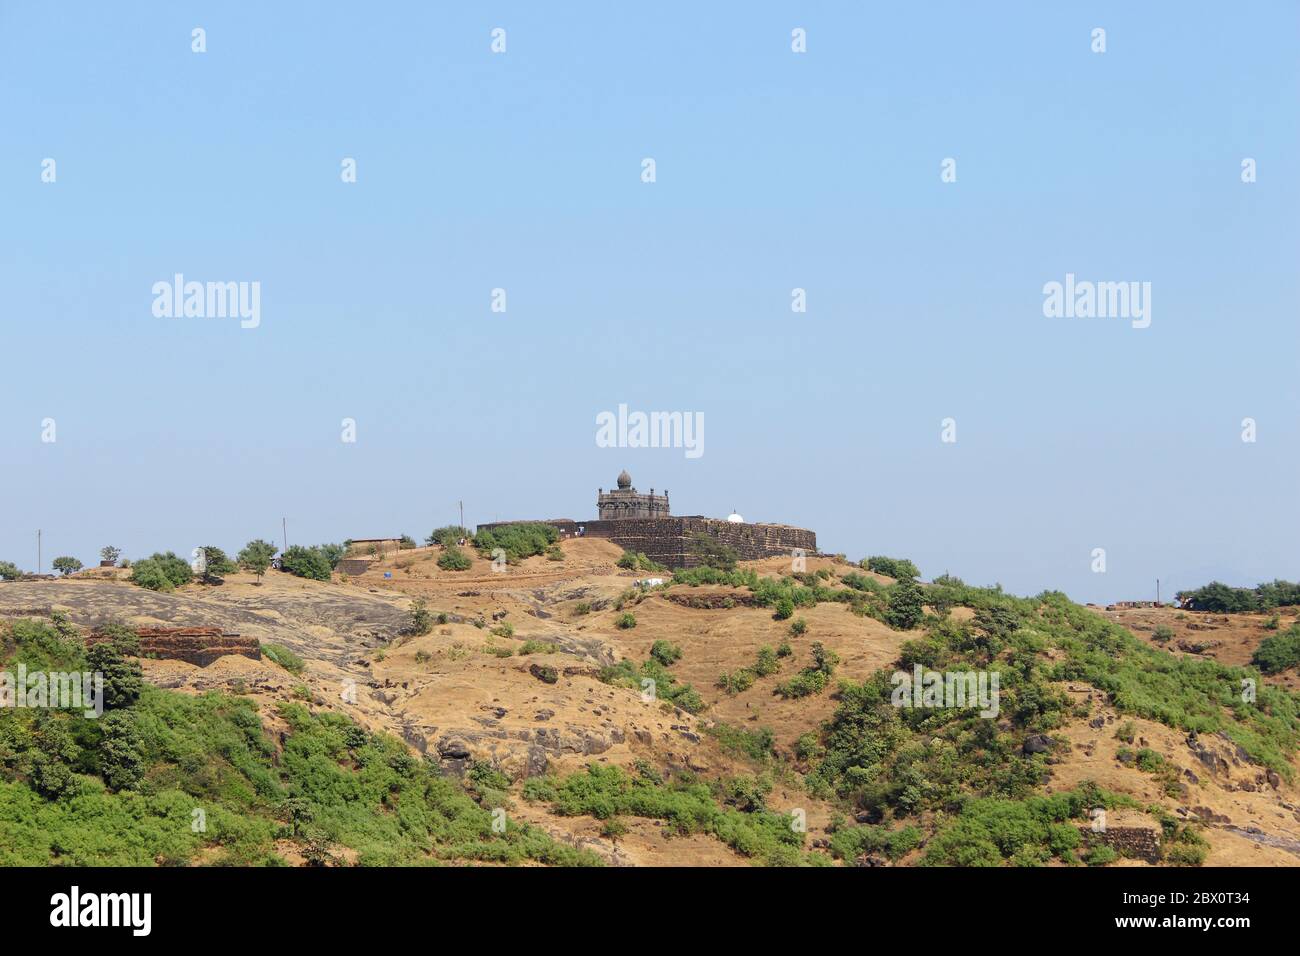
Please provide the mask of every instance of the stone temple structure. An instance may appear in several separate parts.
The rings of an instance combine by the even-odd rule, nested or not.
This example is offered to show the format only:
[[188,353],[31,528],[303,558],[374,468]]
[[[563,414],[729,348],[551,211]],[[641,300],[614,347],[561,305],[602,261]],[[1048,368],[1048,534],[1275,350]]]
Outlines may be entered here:
[[[667,490],[657,496],[652,488],[647,495],[636,490],[628,473],[624,471],[618,476],[616,489],[598,489],[596,520],[581,522],[566,518],[539,521],[556,527],[563,537],[604,537],[629,551],[640,552],[670,568],[689,567],[699,562],[692,546],[695,534],[706,534],[732,547],[744,561],[776,556],[793,556],[797,551],[809,556],[816,553],[816,537],[813,531],[781,524],[749,523],[733,512],[727,519],[671,515]],[[477,526],[481,531],[518,522],[496,522]]]
[[668,517],[670,513],[667,489],[662,496],[656,496],[652,487],[649,494],[640,494],[631,484],[631,477],[625,469],[619,475],[617,481],[617,489],[607,493],[599,488],[597,506],[599,519],[608,520],[631,518],[649,518]]

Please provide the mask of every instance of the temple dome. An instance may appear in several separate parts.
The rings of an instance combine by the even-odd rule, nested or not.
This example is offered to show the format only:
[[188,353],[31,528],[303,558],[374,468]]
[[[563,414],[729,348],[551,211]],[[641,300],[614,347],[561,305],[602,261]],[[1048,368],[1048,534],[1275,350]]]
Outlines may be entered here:
[[625,490],[631,488],[632,482],[631,475],[624,469],[619,475],[617,479],[617,485],[619,489],[623,489]]
[[744,517],[733,511],[727,518],[726,520],[731,523],[744,523]]

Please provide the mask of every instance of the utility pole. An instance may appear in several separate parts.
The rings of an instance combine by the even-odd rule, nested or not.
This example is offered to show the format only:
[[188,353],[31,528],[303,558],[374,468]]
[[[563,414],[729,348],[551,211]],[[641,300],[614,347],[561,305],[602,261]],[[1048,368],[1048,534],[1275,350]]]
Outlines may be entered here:
[[37,532],[38,556],[38,560],[37,575],[41,573],[42,564],[41,541],[42,532],[39,528]]
[[287,518],[282,517],[282,531],[284,547],[284,550],[287,551]]
[[1161,604],[1160,603],[1160,582],[1159,578],[1156,579],[1157,595],[1157,605]]
[[465,528],[464,522],[463,505],[463,500],[458,502],[459,507],[460,519],[460,528],[463,529]]

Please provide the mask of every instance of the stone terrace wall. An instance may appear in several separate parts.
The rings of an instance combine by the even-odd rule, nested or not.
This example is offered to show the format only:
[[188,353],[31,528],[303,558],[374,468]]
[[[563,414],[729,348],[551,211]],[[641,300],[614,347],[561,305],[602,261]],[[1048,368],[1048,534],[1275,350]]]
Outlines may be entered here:
[[1109,827],[1103,832],[1092,831],[1091,827],[1078,827],[1083,840],[1083,845],[1089,849],[1099,845],[1108,846],[1124,857],[1144,860],[1150,863],[1157,863],[1160,858],[1160,847],[1158,834],[1155,829],[1144,827],[1122,827]]
[[[224,655],[240,655],[256,660],[261,660],[260,644],[256,638],[223,632],[219,627],[198,626],[194,627],[148,627],[135,629],[139,639],[141,656],[162,659],[177,659],[204,666]],[[86,638],[87,647],[112,638],[96,631]]]
[[[790,554],[795,548],[803,549],[808,555],[816,554],[816,537],[813,531],[784,525],[737,523],[698,517],[683,517],[601,520],[575,522],[570,519],[552,519],[541,522],[555,527],[566,537],[576,535],[578,527],[583,527],[585,536],[606,538],[629,551],[642,552],[652,559],[671,568],[689,567],[698,563],[690,548],[691,536],[698,532],[706,533],[735,549],[744,561]],[[517,522],[498,522],[477,526],[481,531]]]

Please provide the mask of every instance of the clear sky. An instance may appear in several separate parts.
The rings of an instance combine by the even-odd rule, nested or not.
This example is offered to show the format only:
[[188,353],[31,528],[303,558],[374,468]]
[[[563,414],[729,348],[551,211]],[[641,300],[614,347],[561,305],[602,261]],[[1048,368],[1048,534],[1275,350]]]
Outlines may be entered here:
[[[1238,584],[1300,576],[1297,476],[1300,467],[1300,136],[1300,6],[1295,3],[722,3],[582,4],[0,3],[0,278],[4,314],[0,417],[0,557],[34,570],[37,527],[46,550],[92,562],[108,542],[133,555],[278,537],[285,515],[291,544],[412,533],[465,518],[594,517],[596,491],[627,467],[639,488],[670,489],[674,511],[810,526],[824,551],[912,557],[927,578],[945,571],[1024,594],[1057,587],[1078,600],[1138,599],[1219,578]],[[260,327],[242,330],[237,319],[154,317],[152,285],[179,272],[189,280],[261,283]],[[1043,286],[1070,273],[1087,280],[1151,282],[1151,323],[1043,316]],[[704,450],[596,447],[596,415],[619,407],[703,414]],[[356,443],[341,442],[342,418],[357,420]],[[807,289],[807,312],[791,312],[793,288]],[[492,289],[507,290],[507,312],[490,310]],[[956,159],[957,182],[941,183],[941,162]],[[356,159],[357,183],[341,181],[343,158]],[[807,53],[790,50],[795,27],[807,30]],[[206,53],[191,52],[193,28],[206,30]],[[494,27],[506,30],[506,53],[491,52]],[[1093,548],[1106,549],[1106,573],[1092,572]],[[941,442],[943,419],[955,419],[957,442]],[[1241,182],[1246,157],[1256,160],[1257,183]],[[1093,53],[1093,28],[1106,29],[1106,52]],[[1256,419],[1257,441],[1241,441],[1245,417]],[[656,160],[656,182],[641,182],[645,157]],[[56,182],[41,182],[44,159],[55,159]]]

